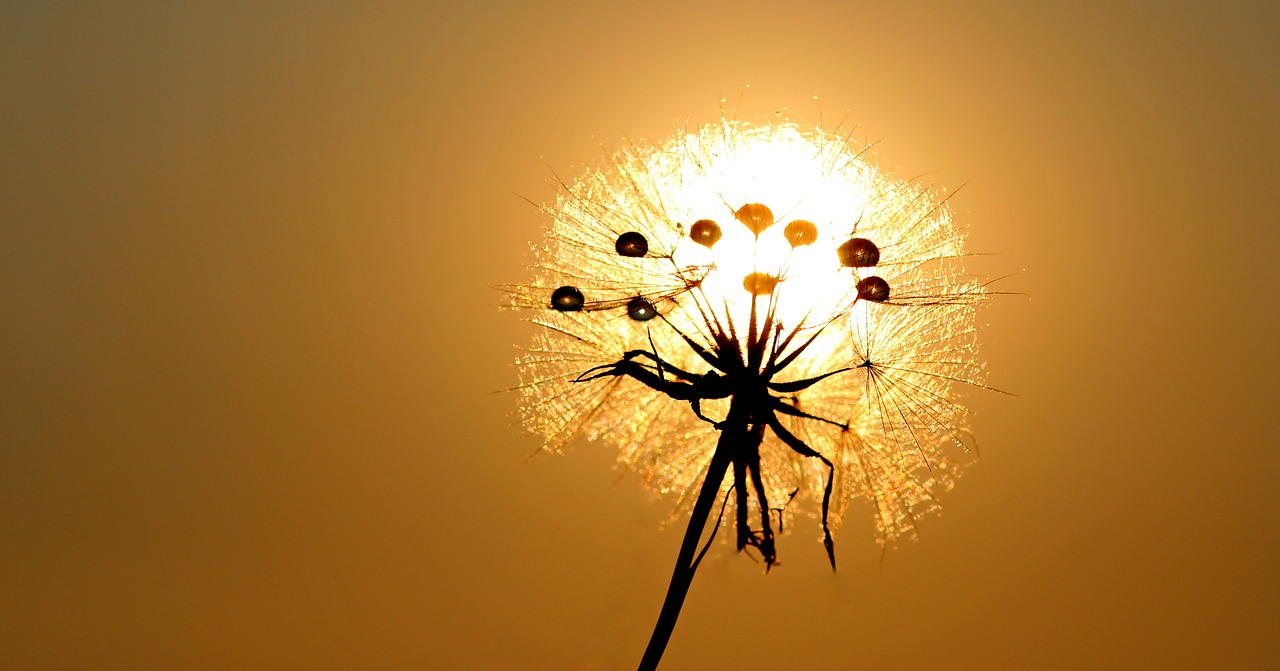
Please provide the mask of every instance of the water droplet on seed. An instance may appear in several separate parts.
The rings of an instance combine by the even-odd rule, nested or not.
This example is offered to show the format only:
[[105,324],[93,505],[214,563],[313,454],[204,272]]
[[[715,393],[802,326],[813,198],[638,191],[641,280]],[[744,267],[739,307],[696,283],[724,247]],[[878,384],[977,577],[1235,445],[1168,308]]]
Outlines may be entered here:
[[871,302],[882,303],[888,300],[890,295],[890,286],[885,280],[877,276],[870,276],[861,280],[857,284],[858,298]]
[[652,319],[657,316],[657,311],[652,302],[642,297],[637,297],[630,300],[627,305],[628,314],[634,321],[647,321]]
[[784,236],[793,247],[798,247],[813,244],[817,238],[817,228],[815,224],[809,221],[803,220],[795,220],[787,224],[784,230]]
[[839,247],[837,251],[842,265],[849,267],[873,267],[878,264],[880,255],[878,247],[868,239],[862,238],[852,238]]
[[767,206],[757,203],[749,203],[739,208],[735,214],[735,218],[746,226],[757,236],[772,225],[774,221],[773,213]]
[[618,254],[625,257],[642,257],[646,255],[648,251],[648,243],[646,238],[641,234],[637,232],[626,232],[618,237],[615,244],[615,249]]
[[572,286],[561,286],[554,291],[551,297],[551,307],[560,312],[580,311],[584,304],[584,296],[581,291]]
[[777,277],[769,274],[757,272],[754,272],[745,276],[743,280],[743,288],[754,296],[767,295],[772,293],[779,281]]
[[717,223],[708,219],[702,219],[694,223],[691,228],[689,236],[694,242],[710,248],[722,238],[722,233]]

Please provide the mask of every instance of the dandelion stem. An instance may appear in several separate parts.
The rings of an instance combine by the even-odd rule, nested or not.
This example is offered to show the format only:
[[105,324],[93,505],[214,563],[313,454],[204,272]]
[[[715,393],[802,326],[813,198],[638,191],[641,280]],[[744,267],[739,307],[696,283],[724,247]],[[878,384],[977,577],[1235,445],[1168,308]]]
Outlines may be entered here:
[[652,635],[637,671],[653,671],[657,668],[674,628],[697,567],[696,553],[708,519],[733,456],[746,438],[748,413],[735,412],[733,406],[723,428],[705,478],[691,513],[667,593]]

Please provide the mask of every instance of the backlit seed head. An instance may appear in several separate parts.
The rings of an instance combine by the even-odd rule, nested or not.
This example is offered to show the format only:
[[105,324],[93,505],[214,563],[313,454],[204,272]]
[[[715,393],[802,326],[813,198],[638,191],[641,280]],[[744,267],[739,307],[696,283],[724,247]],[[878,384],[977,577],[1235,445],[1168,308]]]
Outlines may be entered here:
[[[833,424],[797,415],[779,416],[782,425],[831,462],[835,472],[830,498],[831,527],[836,528],[854,498],[869,502],[882,543],[915,536],[916,520],[932,511],[970,459],[964,456],[965,409],[956,402],[954,387],[983,378],[976,356],[975,312],[985,295],[984,285],[966,274],[962,232],[954,224],[943,193],[880,170],[847,132],[782,122],[760,126],[728,120],[681,131],[655,143],[629,143],[562,189],[545,209],[552,221],[525,283],[511,287],[511,305],[531,310],[537,331],[519,363],[522,422],[557,453],[578,440],[595,440],[616,450],[621,464],[641,476],[649,488],[691,505],[717,441],[716,427],[691,412],[689,402],[665,393],[678,388],[699,395],[718,370],[702,352],[726,364],[756,339],[769,359],[775,347],[786,364],[772,380],[781,384],[829,375],[785,401]],[[767,501],[782,503],[796,496],[786,513],[821,511],[828,470],[788,447],[766,426],[759,459]],[[642,356],[641,367],[667,379],[660,390],[633,376],[575,382],[587,370],[614,364],[641,350],[698,379],[677,379]],[[715,420],[726,416],[731,400],[706,398],[701,410]],[[642,233],[648,250],[638,258],[625,256],[638,247],[621,234]]]
[[774,224],[774,216],[770,208],[762,204],[756,203],[749,203],[739,208],[735,214],[735,218],[742,223],[757,236]]

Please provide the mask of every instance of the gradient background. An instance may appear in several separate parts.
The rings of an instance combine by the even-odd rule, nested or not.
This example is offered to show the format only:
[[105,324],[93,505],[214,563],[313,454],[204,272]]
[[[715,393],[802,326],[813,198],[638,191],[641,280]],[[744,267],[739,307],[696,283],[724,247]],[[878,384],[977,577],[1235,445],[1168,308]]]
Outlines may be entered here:
[[618,476],[605,449],[584,443],[565,457],[528,458],[538,444],[514,426],[511,361],[530,332],[490,285],[518,281],[544,217],[514,194],[548,200],[551,171],[572,176],[601,155],[596,143],[669,135],[677,120],[713,121],[720,98],[742,99],[742,117],[766,119],[783,106],[805,120],[850,118],[878,147],[881,166],[964,189],[955,202],[988,275],[1016,274],[984,315],[991,384],[1020,395],[971,394],[983,456],[913,542],[880,558],[868,513],[838,534],[841,572],[831,575],[813,524],[782,539],[775,573],[721,546],[702,567],[663,668],[1262,668],[1280,656],[1280,454],[1276,430],[1280,214],[1280,17],[1277,3],[1060,3],[1033,8],[987,3],[644,2],[621,5],[583,1],[447,6],[354,3],[132,4],[5,3],[0,19],[0,661],[4,669],[601,669],[633,667],[648,637],[678,545],[679,528],[661,530],[670,504],[649,499],[634,476]]

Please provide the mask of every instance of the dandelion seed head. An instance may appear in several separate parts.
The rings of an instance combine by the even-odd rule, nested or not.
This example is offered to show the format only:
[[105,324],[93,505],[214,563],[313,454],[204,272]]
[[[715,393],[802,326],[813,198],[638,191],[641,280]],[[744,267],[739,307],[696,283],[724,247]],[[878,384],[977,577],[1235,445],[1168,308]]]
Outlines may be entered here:
[[[685,338],[712,352],[723,345],[714,335],[719,328],[745,343],[753,314],[771,314],[780,335],[811,342],[776,378],[796,381],[847,369],[793,395],[795,407],[832,423],[780,416],[786,428],[833,462],[836,473],[831,512],[836,525],[851,498],[871,501],[882,542],[913,534],[917,516],[937,509],[936,495],[950,487],[960,469],[953,447],[963,447],[965,410],[955,402],[955,385],[980,381],[972,314],[984,295],[982,285],[962,274],[963,240],[939,191],[883,173],[845,133],[786,122],[757,126],[726,119],[653,144],[631,144],[611,156],[605,165],[563,185],[555,202],[544,207],[552,223],[536,253],[532,282],[510,287],[512,306],[534,310],[532,322],[542,327],[520,362],[523,422],[555,451],[580,436],[616,447],[620,463],[640,474],[653,489],[687,503],[711,457],[716,428],[691,413],[689,406],[631,379],[616,377],[576,383],[584,370],[617,362],[627,351],[651,351],[678,368],[700,374],[711,368]],[[817,511],[826,472],[822,464],[797,454],[770,434],[760,448],[761,469],[771,501],[788,501],[790,492],[801,490],[787,511]],[[707,401],[703,412],[723,418],[724,401]]]

